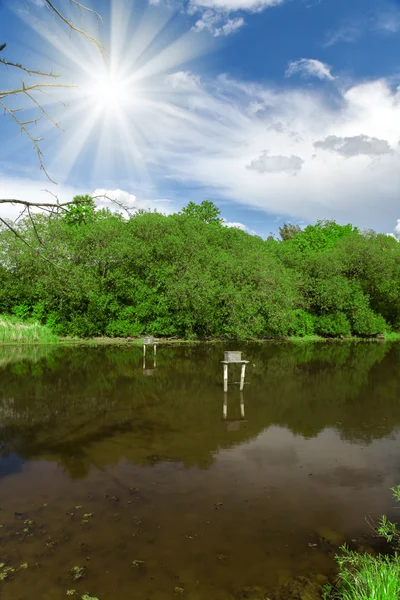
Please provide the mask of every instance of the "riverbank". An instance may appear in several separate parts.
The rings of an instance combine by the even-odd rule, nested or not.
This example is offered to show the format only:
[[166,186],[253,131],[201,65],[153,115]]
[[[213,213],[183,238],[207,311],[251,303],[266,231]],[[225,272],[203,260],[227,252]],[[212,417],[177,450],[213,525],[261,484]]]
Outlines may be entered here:
[[[70,337],[61,337],[54,333],[50,327],[33,320],[24,320],[14,316],[0,315],[0,345],[48,344],[101,345],[124,345],[143,346],[143,337],[92,337],[88,338]],[[345,336],[335,337],[324,337],[316,335],[301,336],[281,336],[261,338],[248,338],[244,339],[230,338],[186,338],[168,337],[156,339],[157,344],[192,344],[207,343],[211,344],[220,343],[274,343],[287,342],[299,344],[316,343],[354,343],[389,342],[400,341],[400,333],[388,332],[379,335],[368,337]]]

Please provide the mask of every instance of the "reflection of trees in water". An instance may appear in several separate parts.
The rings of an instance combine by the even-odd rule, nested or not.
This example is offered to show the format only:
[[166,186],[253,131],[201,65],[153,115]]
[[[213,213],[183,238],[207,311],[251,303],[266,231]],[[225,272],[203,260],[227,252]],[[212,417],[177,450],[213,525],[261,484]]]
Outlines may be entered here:
[[[244,345],[243,349],[250,366],[245,390],[246,422],[238,429],[227,428],[221,419],[222,394],[221,346],[205,345],[189,347],[160,347],[156,374],[152,378],[143,376],[141,349],[129,347],[81,347],[53,349],[47,358],[31,361],[12,362],[5,367],[0,379],[1,452],[14,451],[26,458],[47,458],[58,461],[75,477],[85,476],[91,464],[102,467],[116,463],[123,457],[135,463],[145,465],[164,460],[178,461],[188,466],[208,467],[218,449],[250,439],[271,425],[283,426],[302,436],[313,437],[325,428],[334,427],[344,439],[367,442],[388,435],[400,422],[398,362],[400,346],[365,344],[323,344],[302,346],[283,344]],[[227,396],[239,411],[238,393],[232,389]]]

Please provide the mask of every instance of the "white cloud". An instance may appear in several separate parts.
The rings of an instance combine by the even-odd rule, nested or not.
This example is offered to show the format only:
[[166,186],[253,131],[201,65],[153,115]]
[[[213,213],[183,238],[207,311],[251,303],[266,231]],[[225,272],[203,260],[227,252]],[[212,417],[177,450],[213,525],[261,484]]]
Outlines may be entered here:
[[[14,177],[0,172],[0,199],[13,199],[29,201],[35,203],[54,203],[55,197],[45,191],[46,189],[57,195],[60,202],[69,202],[75,195],[87,193],[87,190],[84,190],[70,186],[54,186],[45,180],[32,179],[28,177]],[[0,217],[8,219],[16,219],[21,211],[21,206],[10,204],[0,204]]]
[[387,4],[381,6],[378,10],[359,17],[357,19],[343,23],[337,30],[332,30],[327,34],[324,46],[328,47],[341,42],[348,43],[357,41],[366,34],[377,33],[389,35],[394,34],[400,31],[400,10]]
[[230,222],[223,220],[223,225],[229,228],[235,228],[249,233],[250,231],[247,226],[239,222]]
[[267,8],[277,6],[285,2],[285,0],[190,0],[187,12],[191,15],[200,15],[192,29],[197,32],[208,31],[215,37],[226,36],[236,32],[245,25],[245,21],[242,15],[236,13],[251,13],[260,12]]
[[156,209],[160,212],[166,213],[171,212],[171,207],[169,207],[169,201],[163,200],[138,199],[135,195],[120,189],[111,189],[97,188],[92,193],[92,197],[99,196],[101,197],[96,198],[96,206],[103,208],[107,208],[114,212],[122,212],[126,209],[133,211],[140,209],[147,210],[152,210]]
[[351,157],[363,155],[372,156],[381,156],[386,154],[390,154],[393,152],[387,140],[369,137],[361,134],[356,136],[348,137],[340,137],[333,135],[328,136],[323,140],[315,142],[313,146],[317,149],[321,149],[336,152],[345,157]]
[[400,219],[397,219],[397,225],[396,225],[394,230],[397,235],[400,235]]
[[[277,88],[240,82],[222,76],[207,83],[197,78],[189,91],[184,77],[185,94],[179,95],[180,103],[176,118],[159,113],[156,118],[149,119],[146,134],[153,148],[151,159],[158,164],[167,166],[168,178],[190,186],[202,186],[207,197],[220,198],[308,222],[321,218],[330,218],[388,232],[398,215],[398,196],[400,188],[400,91],[394,90],[383,80],[371,81],[324,93],[313,88]],[[317,144],[327,140],[332,140],[332,151],[323,151]]]
[[330,31],[327,35],[326,40],[324,46],[328,47],[340,42],[349,43],[353,42],[359,39],[362,35],[362,28],[360,24],[354,24],[352,25],[344,25],[336,30]]
[[244,19],[241,17],[230,18],[225,15],[210,9],[203,11],[199,19],[198,19],[193,27],[193,30],[198,32],[207,30],[215,37],[226,36],[239,30],[245,23]]
[[267,151],[263,151],[258,159],[253,159],[247,167],[248,169],[256,171],[262,174],[269,173],[289,173],[294,174],[300,170],[304,161],[299,157],[294,155],[288,156],[283,156],[279,155],[275,156],[269,156]]
[[269,7],[276,6],[283,3],[286,0],[192,0],[191,5],[193,7],[210,8],[219,11],[227,12],[242,11],[257,12]]
[[311,59],[301,58],[300,60],[294,61],[289,62],[288,67],[285,73],[286,77],[290,77],[298,72],[302,77],[316,77],[321,80],[326,79],[331,81],[336,78],[331,74],[331,68],[327,65],[320,61],[315,59]]
[[[8,199],[27,200],[34,203],[55,203],[55,198],[47,190],[57,195],[60,203],[71,201],[75,195],[82,195],[88,193],[88,189],[79,188],[66,185],[51,185],[48,181],[35,179],[27,177],[23,178],[13,177],[0,172],[0,199]],[[90,194],[94,196],[107,196],[103,198],[95,198],[96,206],[100,208],[108,208],[112,211],[124,211],[118,204],[128,208],[150,210],[157,210],[164,213],[170,213],[175,209],[169,200],[157,199],[138,199],[135,195],[120,189],[104,189],[97,188]],[[21,206],[6,203],[0,205],[0,214],[2,218],[15,220],[21,212]],[[116,200],[119,204],[112,201]]]

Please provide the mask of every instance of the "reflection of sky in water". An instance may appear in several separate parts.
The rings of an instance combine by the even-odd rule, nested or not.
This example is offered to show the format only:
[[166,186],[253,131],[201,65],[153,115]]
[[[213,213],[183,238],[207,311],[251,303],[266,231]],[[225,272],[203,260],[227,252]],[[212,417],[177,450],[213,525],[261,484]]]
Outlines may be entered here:
[[6,477],[6,476],[22,472],[25,462],[27,462],[14,453],[11,454],[4,458],[0,458],[0,478]]
[[[399,443],[400,439],[400,382],[397,351],[389,352],[389,346],[305,348],[263,345],[246,347],[246,358],[251,358],[243,396],[234,385],[225,397],[222,390],[221,347],[202,346],[191,349],[159,347],[156,372],[144,378],[141,349],[63,349],[50,367],[44,360],[36,364],[36,375],[27,363],[13,363],[0,374],[0,408],[4,457],[0,462],[1,522],[7,527],[18,527],[13,513],[25,514],[57,542],[54,552],[43,555],[43,538],[29,538],[29,544],[20,545],[18,536],[6,538],[6,552],[21,552],[28,563],[43,560],[43,576],[40,581],[32,571],[31,600],[44,600],[46,592],[39,581],[51,587],[51,600],[65,597],[65,589],[60,589],[60,573],[80,558],[76,553],[80,543],[86,544],[82,556],[90,555],[89,571],[82,594],[89,590],[103,599],[113,598],[116,580],[123,596],[163,600],[173,597],[176,584],[199,600],[226,600],[225,591],[236,592],[244,585],[274,585],[288,576],[334,569],[329,547],[318,545],[321,530],[343,541],[371,531],[364,516],[376,519],[394,505],[389,488],[400,481]],[[26,597],[23,579],[6,588],[5,600]],[[133,573],[130,566],[134,559],[145,561],[145,567]],[[83,525],[77,506],[94,517]],[[13,398],[12,412],[7,398]]]

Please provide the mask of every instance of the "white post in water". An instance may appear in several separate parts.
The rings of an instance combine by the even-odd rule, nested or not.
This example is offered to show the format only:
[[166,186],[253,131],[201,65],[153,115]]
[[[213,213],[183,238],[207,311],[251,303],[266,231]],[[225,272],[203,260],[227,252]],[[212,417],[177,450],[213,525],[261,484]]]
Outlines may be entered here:
[[227,392],[228,390],[228,365],[229,364],[225,363],[223,365],[223,374],[224,388],[224,392]]
[[241,368],[241,372],[240,387],[240,391],[242,392],[244,387],[245,373],[246,367],[246,363],[242,363]]

